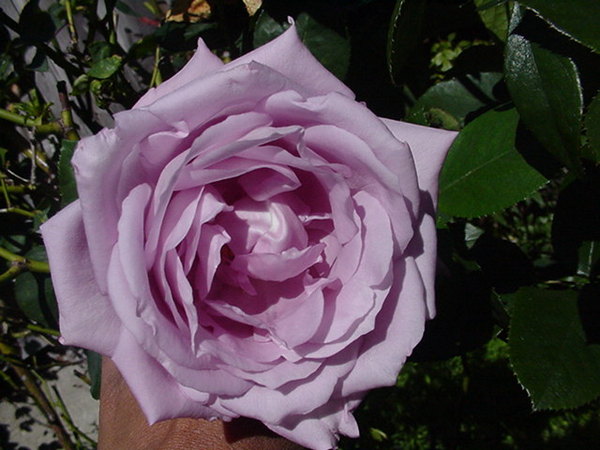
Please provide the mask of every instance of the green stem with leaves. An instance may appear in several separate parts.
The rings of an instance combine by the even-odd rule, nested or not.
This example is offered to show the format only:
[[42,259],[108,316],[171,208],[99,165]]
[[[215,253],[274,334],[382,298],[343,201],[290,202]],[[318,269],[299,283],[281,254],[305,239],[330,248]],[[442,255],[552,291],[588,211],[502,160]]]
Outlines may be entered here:
[[155,87],[161,84],[163,80],[162,79],[162,75],[159,66],[161,58],[161,50],[159,45],[156,45],[155,56],[153,70],[149,87]]
[[43,273],[50,273],[50,268],[48,263],[41,261],[32,260],[22,256],[15,254],[4,248],[0,246],[0,257],[10,261],[13,265],[18,266],[22,266],[28,270],[32,272]]
[[26,269],[22,266],[18,265],[12,265],[8,270],[1,274],[0,275],[0,285],[6,282],[15,278]]
[[8,111],[4,109],[0,109],[0,118],[11,122],[21,126],[30,127],[34,129],[36,133],[41,134],[58,134],[62,133],[62,127],[60,123],[56,122],[45,123],[41,123],[41,121],[37,120],[30,119],[21,115]]
[[64,3],[66,15],[71,42],[73,45],[77,44],[78,37],[74,22],[71,0],[65,0]]

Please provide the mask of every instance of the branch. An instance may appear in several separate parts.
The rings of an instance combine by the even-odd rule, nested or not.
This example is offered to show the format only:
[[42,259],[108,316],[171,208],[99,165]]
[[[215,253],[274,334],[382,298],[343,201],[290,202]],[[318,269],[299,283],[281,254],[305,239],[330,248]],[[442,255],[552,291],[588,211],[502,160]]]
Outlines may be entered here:
[[28,270],[32,272],[43,273],[50,273],[50,268],[48,263],[41,261],[32,260],[19,255],[15,254],[4,248],[0,246],[0,257],[12,262],[16,266],[23,266]]

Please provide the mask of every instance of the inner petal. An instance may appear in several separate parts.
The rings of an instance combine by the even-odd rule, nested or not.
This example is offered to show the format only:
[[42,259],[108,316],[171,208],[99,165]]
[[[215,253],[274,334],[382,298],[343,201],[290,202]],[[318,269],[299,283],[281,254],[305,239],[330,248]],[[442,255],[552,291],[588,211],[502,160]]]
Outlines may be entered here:
[[253,278],[269,281],[283,281],[296,276],[302,273],[318,262],[326,244],[321,243],[316,245],[299,250],[291,248],[280,253],[254,253],[242,255],[237,255],[231,263],[231,267],[239,272],[246,273]]
[[308,236],[302,222],[294,211],[287,204],[280,202],[275,199],[262,202],[257,202],[249,198],[243,198],[235,202],[232,212],[225,212],[218,217],[217,221],[229,234],[232,238],[230,246],[235,255],[255,253],[278,253],[292,248],[303,249],[308,245]]

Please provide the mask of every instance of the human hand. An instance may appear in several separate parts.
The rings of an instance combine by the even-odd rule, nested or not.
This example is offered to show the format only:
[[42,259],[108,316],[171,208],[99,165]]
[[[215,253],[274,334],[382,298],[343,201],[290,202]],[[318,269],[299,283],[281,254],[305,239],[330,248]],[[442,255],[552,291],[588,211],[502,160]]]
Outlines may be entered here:
[[302,447],[276,435],[258,421],[245,418],[241,418],[228,422],[186,418],[166,420],[150,426],[120,373],[110,359],[104,358],[102,368],[102,386],[101,390],[99,446],[99,450],[118,450],[122,449],[133,450],[189,450],[193,449],[204,450],[301,450]]

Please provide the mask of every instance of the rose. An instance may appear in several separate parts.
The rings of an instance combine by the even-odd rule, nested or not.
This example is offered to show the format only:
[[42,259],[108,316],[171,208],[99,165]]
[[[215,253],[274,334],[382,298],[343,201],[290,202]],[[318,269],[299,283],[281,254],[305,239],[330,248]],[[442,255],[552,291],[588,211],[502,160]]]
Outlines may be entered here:
[[80,141],[73,160],[80,199],[54,216],[42,228],[58,300],[63,343],[89,348],[110,357],[115,362],[150,422],[176,417],[229,418],[244,416],[259,419],[276,432],[305,446],[321,450],[333,447],[338,433],[356,437],[359,431],[351,413],[370,388],[394,384],[401,365],[422,336],[425,319],[434,315],[433,288],[435,257],[434,213],[438,171],[455,134],[379,118],[353,99],[353,93],[318,63],[298,39],[294,26],[281,37],[226,66],[200,42],[196,54],[178,74],[143,96],[133,109],[115,115],[115,126]]

